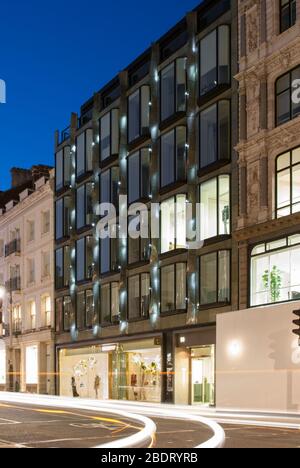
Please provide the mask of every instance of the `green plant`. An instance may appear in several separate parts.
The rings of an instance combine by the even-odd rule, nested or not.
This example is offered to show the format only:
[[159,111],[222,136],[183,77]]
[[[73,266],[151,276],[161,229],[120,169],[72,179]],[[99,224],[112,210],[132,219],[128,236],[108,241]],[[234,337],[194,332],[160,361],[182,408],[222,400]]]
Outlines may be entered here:
[[265,289],[270,291],[271,297],[272,302],[276,302],[280,300],[282,281],[281,272],[278,268],[278,267],[274,265],[271,271],[267,270],[265,272],[262,278]]

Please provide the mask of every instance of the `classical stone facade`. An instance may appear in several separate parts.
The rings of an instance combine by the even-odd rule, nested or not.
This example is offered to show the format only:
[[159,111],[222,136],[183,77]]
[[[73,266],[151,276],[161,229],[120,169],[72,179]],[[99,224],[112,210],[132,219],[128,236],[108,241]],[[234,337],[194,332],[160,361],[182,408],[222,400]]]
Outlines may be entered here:
[[54,316],[53,312],[54,276],[53,256],[54,242],[53,192],[52,187],[54,175],[50,167],[36,166],[30,170],[12,169],[12,188],[0,194],[0,280],[1,294],[0,343],[0,388],[13,391],[54,394]]
[[297,0],[297,20],[295,25],[280,34],[280,26],[279,1],[267,0],[255,1],[254,0],[239,1],[239,39],[240,45],[239,72],[236,78],[239,83],[240,113],[239,128],[239,142],[237,149],[239,156],[239,214],[235,236],[239,242],[240,260],[240,299],[239,308],[247,308],[249,301],[248,286],[249,280],[248,273],[249,269],[248,252],[249,245],[257,243],[266,238],[279,237],[284,233],[297,228],[300,218],[298,213],[276,219],[276,180],[275,169],[278,156],[300,145],[300,121],[299,116],[281,125],[276,125],[276,81],[284,74],[300,65],[300,1]]

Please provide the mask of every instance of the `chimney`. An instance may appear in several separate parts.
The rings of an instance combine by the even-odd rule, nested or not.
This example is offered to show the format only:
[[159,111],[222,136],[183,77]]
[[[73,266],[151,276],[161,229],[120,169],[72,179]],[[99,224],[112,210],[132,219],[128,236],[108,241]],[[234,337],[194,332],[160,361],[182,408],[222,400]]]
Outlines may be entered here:
[[32,166],[31,171],[33,181],[37,181],[39,179],[43,177],[50,178],[50,171],[53,169],[49,166],[41,165],[34,165],[36,166]]
[[16,188],[22,185],[27,182],[31,181],[32,179],[32,175],[30,170],[19,168],[15,168],[15,167],[11,169],[11,188]]

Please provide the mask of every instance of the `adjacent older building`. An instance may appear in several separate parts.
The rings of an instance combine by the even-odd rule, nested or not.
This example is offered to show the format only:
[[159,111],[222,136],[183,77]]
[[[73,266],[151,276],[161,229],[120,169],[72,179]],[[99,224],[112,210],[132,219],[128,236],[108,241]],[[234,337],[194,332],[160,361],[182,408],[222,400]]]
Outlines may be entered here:
[[239,312],[220,316],[217,321],[217,356],[218,384],[217,402],[219,406],[281,410],[300,410],[300,352],[297,338],[293,333],[293,310],[300,308],[300,113],[299,89],[300,67],[300,0],[240,0],[238,4],[239,10],[239,72],[236,77],[239,84],[240,109],[238,154],[239,176],[239,213],[237,227],[233,235],[238,244],[239,252]]
[[[237,73],[237,4],[228,0],[206,0],[97,93],[82,107],[80,116],[72,114],[70,127],[56,136],[56,244],[55,248],[56,278],[56,332],[57,392],[62,395],[140,401],[214,405],[216,396],[215,387],[216,317],[220,312],[230,312],[238,308],[238,257],[237,244],[232,238],[232,229],[236,230],[238,216],[237,157],[234,149],[238,142],[237,129],[238,114],[237,83],[233,78]],[[113,203],[116,208],[117,233],[122,219],[141,227],[141,219],[127,211],[133,203],[144,202],[150,212],[152,203],[159,204],[152,215],[160,220],[158,238],[150,229],[146,239],[136,239],[119,236],[100,240],[97,228],[99,202]],[[187,249],[188,230],[196,223],[196,202],[201,202],[200,243],[197,249]],[[188,206],[193,206],[191,226],[186,223]],[[127,195],[127,202],[118,198]]]
[[0,193],[0,281],[2,301],[0,328],[0,388],[13,391],[53,394],[55,390],[54,367],[54,316],[53,312],[54,276],[53,258],[54,244],[53,184],[54,172],[47,166],[34,166],[29,170],[15,168],[11,169],[12,179],[11,189]]

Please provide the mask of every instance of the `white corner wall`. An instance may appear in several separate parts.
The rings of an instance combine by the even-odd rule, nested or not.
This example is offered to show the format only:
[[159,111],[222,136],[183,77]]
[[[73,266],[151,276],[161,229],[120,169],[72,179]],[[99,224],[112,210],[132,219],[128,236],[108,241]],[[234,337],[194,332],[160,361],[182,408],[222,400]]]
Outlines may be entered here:
[[295,318],[292,310],[300,309],[300,302],[292,303],[254,309],[250,309],[217,315],[216,378],[216,403],[218,408],[237,408],[253,410],[290,411],[296,412],[300,410],[300,349],[297,338],[292,332],[295,327],[292,322]]

